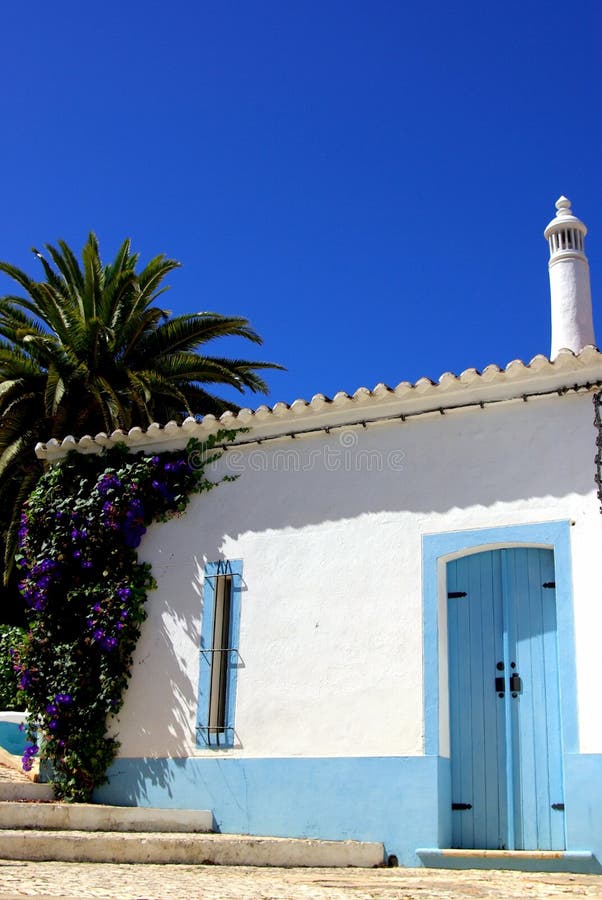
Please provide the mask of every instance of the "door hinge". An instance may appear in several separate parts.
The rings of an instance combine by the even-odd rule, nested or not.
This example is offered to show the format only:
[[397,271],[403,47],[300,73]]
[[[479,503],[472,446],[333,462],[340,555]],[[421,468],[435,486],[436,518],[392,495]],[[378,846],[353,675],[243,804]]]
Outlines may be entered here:
[[447,597],[448,595],[448,599],[453,599],[466,597],[467,596],[467,592],[455,591],[451,592],[448,592]]
[[468,810],[472,809],[472,804],[468,803],[452,803],[451,806],[452,810]]
[[564,811],[565,809],[565,804],[563,803],[553,803],[551,806],[552,809],[560,811]]
[[547,582],[543,583],[542,587],[546,589],[555,589],[556,585],[555,581],[549,581],[551,582]]

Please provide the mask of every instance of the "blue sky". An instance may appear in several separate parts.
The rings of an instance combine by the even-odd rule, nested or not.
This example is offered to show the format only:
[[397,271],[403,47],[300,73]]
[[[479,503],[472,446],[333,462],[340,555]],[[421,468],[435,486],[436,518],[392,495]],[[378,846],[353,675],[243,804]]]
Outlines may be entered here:
[[206,310],[247,316],[265,340],[262,349],[224,341],[215,351],[279,361],[288,372],[270,374],[271,402],[408,380],[549,352],[547,249],[542,233],[562,192],[586,223],[598,337],[602,330],[602,233],[601,5],[595,0],[570,5],[565,2],[406,2],[339,0],[172,1],[106,0],[101,4],[33,1],[3,5],[0,63],[3,131],[0,258],[37,272],[29,247],[63,238],[80,249],[89,230],[96,231],[107,259],[127,235],[145,259],[161,251],[182,261],[165,302],[175,312]]

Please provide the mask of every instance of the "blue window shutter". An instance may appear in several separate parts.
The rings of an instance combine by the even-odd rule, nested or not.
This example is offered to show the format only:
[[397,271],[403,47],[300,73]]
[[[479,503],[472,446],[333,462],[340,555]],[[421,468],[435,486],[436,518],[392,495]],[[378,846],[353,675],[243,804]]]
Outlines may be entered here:
[[[242,560],[221,560],[206,564],[203,591],[203,602],[201,616],[201,631],[199,681],[197,723],[197,747],[229,748],[235,745],[235,716],[236,684],[240,658],[238,653],[242,584]],[[230,614],[227,660],[225,709],[225,725],[223,731],[216,733],[209,728],[209,717],[212,667],[215,654],[213,645],[217,575],[231,575]]]

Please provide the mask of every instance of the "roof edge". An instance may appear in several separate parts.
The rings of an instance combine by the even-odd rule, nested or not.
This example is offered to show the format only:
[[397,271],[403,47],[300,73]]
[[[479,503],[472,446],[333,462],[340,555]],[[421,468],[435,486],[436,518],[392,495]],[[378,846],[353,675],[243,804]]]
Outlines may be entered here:
[[378,416],[379,412],[393,409],[399,416],[424,406],[424,412],[436,412],[450,406],[469,405],[474,401],[509,400],[522,397],[526,392],[554,391],[602,381],[602,354],[595,346],[587,346],[577,353],[567,349],[561,350],[553,361],[543,355],[535,355],[528,364],[514,359],[502,369],[490,364],[481,371],[471,368],[458,375],[448,372],[443,373],[436,383],[424,377],[413,383],[402,381],[394,389],[380,382],[371,390],[361,386],[351,395],[340,391],[332,399],[318,393],[309,401],[297,399],[291,405],[279,401],[272,406],[262,405],[255,410],[243,408],[237,413],[227,411],[220,416],[206,415],[200,421],[190,416],[180,424],[172,420],[164,425],[154,422],[145,430],[137,426],[126,432],[117,429],[109,435],[101,431],[97,436],[85,435],[78,439],[71,435],[37,444],[35,450],[37,457],[50,462],[63,458],[71,449],[86,453],[98,453],[117,444],[125,444],[133,451],[181,446],[193,437],[202,440],[222,429],[243,429],[259,436],[276,431],[283,436],[295,429],[311,431],[314,422],[317,428],[344,424],[350,413],[355,420],[361,420],[362,413]]

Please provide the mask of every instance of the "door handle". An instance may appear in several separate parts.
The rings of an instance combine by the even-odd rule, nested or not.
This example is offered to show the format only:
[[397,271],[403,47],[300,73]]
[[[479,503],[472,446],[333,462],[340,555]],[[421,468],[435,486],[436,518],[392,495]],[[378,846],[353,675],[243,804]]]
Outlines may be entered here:
[[518,673],[513,672],[509,679],[509,688],[514,698],[522,691],[522,681]]

